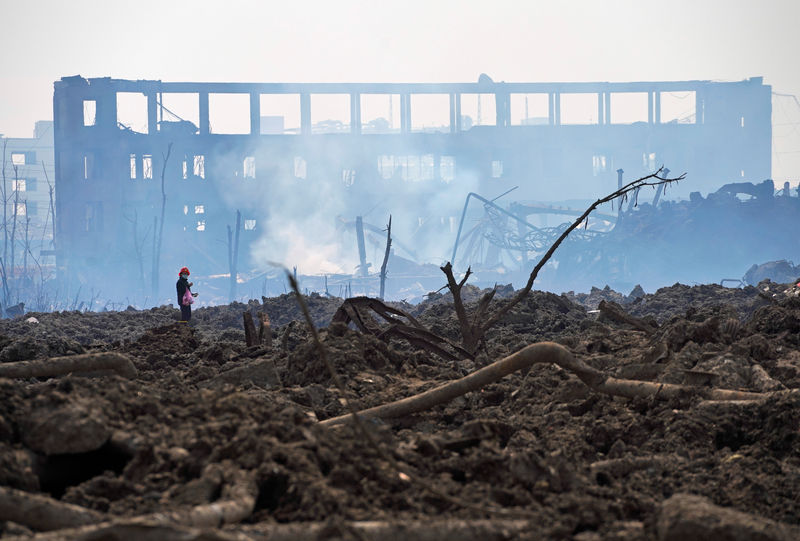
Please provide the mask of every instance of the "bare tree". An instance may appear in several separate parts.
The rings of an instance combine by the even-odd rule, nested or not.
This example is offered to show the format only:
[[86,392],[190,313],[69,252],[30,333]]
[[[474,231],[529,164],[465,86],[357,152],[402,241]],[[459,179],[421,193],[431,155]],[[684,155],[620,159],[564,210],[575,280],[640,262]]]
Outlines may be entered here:
[[383,261],[381,266],[380,273],[380,293],[379,297],[382,301],[384,299],[385,285],[387,274],[387,268],[390,251],[392,242],[391,235],[391,214],[389,220],[387,227],[387,238],[385,252]]
[[628,198],[629,194],[633,194],[632,204],[637,201],[639,190],[644,187],[665,185],[685,179],[685,173],[675,178],[662,177],[663,166],[656,172],[631,182],[612,193],[596,201],[560,235],[541,258],[532,271],[524,288],[518,291],[512,298],[489,314],[489,307],[496,292],[495,288],[480,299],[472,317],[468,315],[461,296],[461,290],[472,273],[469,267],[463,278],[457,282],[454,276],[451,261],[441,268],[447,278],[447,285],[453,296],[454,307],[461,331],[464,348],[474,355],[477,351],[487,330],[493,326],[528,295],[539,272],[570,233],[582,224],[588,224],[588,217],[596,208],[605,203],[620,199],[620,205]]
[[165,183],[165,173],[173,144],[171,141],[168,145],[166,155],[162,154],[163,161],[161,175],[161,193],[162,197],[161,204],[161,212],[160,221],[157,234],[154,239],[155,251],[153,262],[152,286],[154,299],[158,299],[159,291],[158,287],[159,283],[159,273],[160,259],[163,240],[163,232],[165,217],[166,198]]

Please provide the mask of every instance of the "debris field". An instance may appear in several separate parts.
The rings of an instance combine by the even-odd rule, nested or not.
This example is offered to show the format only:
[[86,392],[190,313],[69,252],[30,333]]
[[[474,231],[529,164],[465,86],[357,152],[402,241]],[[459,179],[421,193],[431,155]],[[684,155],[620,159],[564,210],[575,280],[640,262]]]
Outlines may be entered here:
[[[628,295],[596,287],[588,294],[532,292],[487,333],[474,359],[459,354],[461,337],[450,294],[433,294],[418,305],[388,304],[443,341],[438,352],[408,334],[383,332],[388,320],[366,318],[374,333],[334,318],[344,299],[304,296],[320,338],[317,344],[294,294],[195,310],[191,324],[178,323],[179,311],[167,306],[142,311],[29,313],[0,323],[0,512],[3,537],[26,539],[467,539],[687,540],[721,538],[800,539],[800,300],[790,286],[768,282],[742,288],[674,285],[646,295],[640,288]],[[607,379],[593,387],[575,372],[545,358],[447,402],[399,417],[362,416],[325,423],[350,412],[387,404],[463,378],[534,343],[546,342]],[[606,392],[612,381],[652,383],[658,390],[631,398]],[[245,335],[243,320],[268,321],[257,340]],[[465,285],[461,293],[468,311],[474,309],[482,292]],[[738,399],[720,399],[717,390],[747,391]],[[495,304],[514,294],[511,287],[498,287]]]

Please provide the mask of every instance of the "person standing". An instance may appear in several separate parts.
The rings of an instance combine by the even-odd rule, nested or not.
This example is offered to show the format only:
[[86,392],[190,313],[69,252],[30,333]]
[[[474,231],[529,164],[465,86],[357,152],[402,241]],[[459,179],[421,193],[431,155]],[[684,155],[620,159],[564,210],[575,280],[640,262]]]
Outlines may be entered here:
[[190,297],[197,297],[199,294],[191,292],[191,287],[194,283],[187,281],[191,271],[186,267],[182,267],[179,272],[179,278],[176,284],[178,302],[181,312],[181,321],[188,322],[191,318],[191,303],[193,302],[191,298],[187,298],[187,291]]

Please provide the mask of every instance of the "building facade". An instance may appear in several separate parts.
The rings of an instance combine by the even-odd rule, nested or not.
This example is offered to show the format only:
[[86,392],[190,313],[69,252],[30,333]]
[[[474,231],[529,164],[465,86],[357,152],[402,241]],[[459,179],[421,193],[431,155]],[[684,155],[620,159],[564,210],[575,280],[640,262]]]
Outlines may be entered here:
[[275,236],[288,221],[320,214],[331,229],[371,212],[376,224],[392,213],[394,224],[409,223],[406,245],[420,245],[423,237],[452,247],[456,219],[469,191],[493,198],[514,189],[503,201],[540,201],[592,200],[616,190],[620,168],[630,181],[663,166],[688,178],[664,197],[688,197],[690,192],[707,193],[730,181],[761,181],[771,176],[771,89],[758,77],[739,82],[688,81],[615,83],[497,83],[483,75],[478,83],[400,84],[179,83],[102,78],[86,79],[76,76],[56,81],[54,100],[58,259],[71,274],[104,274],[121,262],[134,283],[144,283],[156,247],[155,231],[164,231],[160,252],[164,269],[181,264],[188,253],[204,273],[228,272],[228,230],[240,210],[243,266],[256,244],[288,242]]

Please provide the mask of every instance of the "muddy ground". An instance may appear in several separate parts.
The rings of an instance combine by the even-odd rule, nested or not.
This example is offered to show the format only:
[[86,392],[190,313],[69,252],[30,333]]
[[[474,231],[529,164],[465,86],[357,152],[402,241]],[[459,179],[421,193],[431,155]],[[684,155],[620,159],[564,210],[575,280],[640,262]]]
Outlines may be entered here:
[[[345,405],[304,324],[295,297],[291,295],[194,311],[192,325],[178,323],[179,311],[171,307],[103,313],[33,313],[0,323],[0,363],[104,351],[122,352],[131,358],[139,374],[131,380],[120,376],[0,379],[0,485],[40,494],[116,517],[129,517],[211,503],[224,496],[227,470],[244,470],[254,477],[258,489],[254,512],[241,523],[225,529],[257,538],[273,524],[375,520],[504,519],[511,517],[530,521],[530,528],[509,538],[656,540],[660,504],[678,492],[703,496],[716,504],[789,525],[800,525],[800,396],[795,392],[752,403],[709,406],[690,393],[679,399],[624,399],[593,392],[572,374],[553,365],[538,365],[428,411],[397,420],[367,422],[373,443],[350,425],[325,429],[316,422],[346,413]],[[650,294],[594,289],[588,294],[534,292],[491,330],[476,360],[445,360],[401,340],[384,341],[330,321],[343,299],[314,296],[306,298],[328,356],[358,408],[382,404],[453,380],[536,341],[554,340],[603,373],[626,378],[764,392],[800,388],[800,298],[784,294],[787,287],[763,281],[757,288],[727,289],[717,286],[671,286]],[[450,295],[435,294],[419,305],[399,305],[432,331],[455,342],[461,341]],[[265,311],[272,322],[273,348],[246,347],[241,313]],[[617,302],[625,311],[658,327],[651,334],[608,319],[596,309],[601,300]],[[621,471],[598,468],[602,460],[625,459],[640,466]],[[5,521],[2,534],[33,535],[35,528]],[[355,533],[330,527],[324,538],[352,537]],[[475,302],[481,292],[466,287],[464,299]],[[496,303],[512,294],[511,288],[500,288]]]

